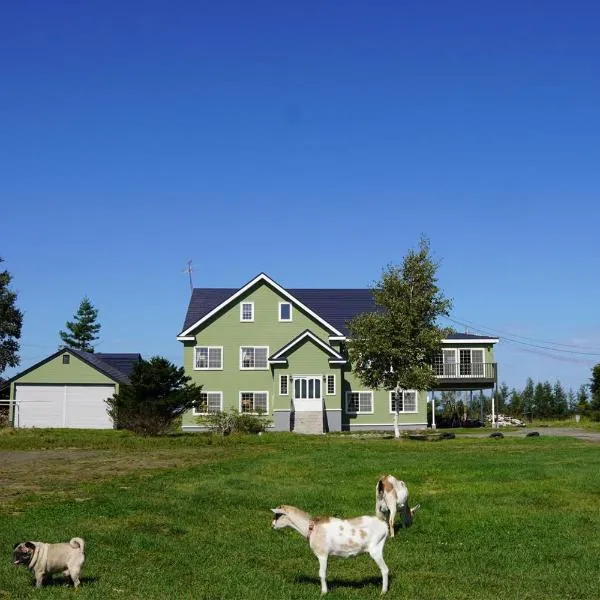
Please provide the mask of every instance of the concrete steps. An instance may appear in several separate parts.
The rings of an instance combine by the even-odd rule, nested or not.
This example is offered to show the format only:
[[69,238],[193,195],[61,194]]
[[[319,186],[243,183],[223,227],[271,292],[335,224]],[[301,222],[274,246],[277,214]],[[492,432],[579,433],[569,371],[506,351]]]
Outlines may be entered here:
[[324,434],[323,425],[323,411],[295,411],[294,416],[294,423],[293,432],[301,434]]

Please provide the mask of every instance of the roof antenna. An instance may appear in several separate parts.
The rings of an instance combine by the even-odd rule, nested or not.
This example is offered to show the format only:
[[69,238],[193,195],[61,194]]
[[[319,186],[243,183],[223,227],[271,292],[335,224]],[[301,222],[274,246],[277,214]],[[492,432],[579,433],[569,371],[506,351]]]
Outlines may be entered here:
[[193,294],[193,287],[192,274],[193,270],[192,265],[192,260],[188,260],[186,268],[183,271],[183,273],[187,273],[189,276],[190,289]]

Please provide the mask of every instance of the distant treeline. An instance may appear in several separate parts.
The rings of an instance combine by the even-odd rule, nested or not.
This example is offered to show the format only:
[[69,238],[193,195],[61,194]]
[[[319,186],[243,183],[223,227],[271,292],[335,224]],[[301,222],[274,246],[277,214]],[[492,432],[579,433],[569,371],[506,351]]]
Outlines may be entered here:
[[[539,419],[560,419],[579,413],[600,422],[600,362],[592,370],[591,382],[580,386],[578,390],[565,389],[559,381],[552,383],[547,381],[537,383],[528,377],[524,389],[509,388],[505,382],[501,384],[495,394],[495,412],[526,420]],[[442,417],[453,421],[457,419],[462,420],[483,421],[491,412],[491,396],[478,392],[442,392],[440,402],[436,400],[437,410],[442,410]]]

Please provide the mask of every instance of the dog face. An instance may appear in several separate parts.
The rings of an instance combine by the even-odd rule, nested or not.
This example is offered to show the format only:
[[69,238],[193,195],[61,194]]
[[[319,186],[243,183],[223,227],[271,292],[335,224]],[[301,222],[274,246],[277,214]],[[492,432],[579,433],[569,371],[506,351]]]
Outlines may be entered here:
[[31,562],[35,549],[35,545],[31,542],[27,541],[22,543],[15,544],[13,548],[13,564],[18,565],[20,564],[27,565]]

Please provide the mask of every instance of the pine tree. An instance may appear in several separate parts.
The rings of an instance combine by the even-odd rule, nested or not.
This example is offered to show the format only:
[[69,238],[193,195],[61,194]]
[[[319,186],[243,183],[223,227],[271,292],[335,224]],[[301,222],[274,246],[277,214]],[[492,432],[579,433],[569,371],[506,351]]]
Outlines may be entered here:
[[59,333],[62,340],[68,347],[94,353],[93,342],[99,339],[98,334],[101,326],[97,321],[98,311],[90,302],[86,295],[81,302],[78,310],[74,317],[74,321],[67,321],[66,326],[67,331],[61,330]]
[[590,387],[591,396],[590,403],[590,408],[593,410],[600,410],[600,363],[594,366],[592,370],[592,375]]
[[143,360],[135,365],[128,385],[121,385],[119,393],[107,400],[109,414],[119,428],[131,430],[141,435],[153,436],[168,433],[184,412],[202,404],[202,386],[190,384],[191,378],[185,375],[185,368],[176,366],[165,358],[156,356],[147,361]]
[[[0,272],[0,376],[7,367],[15,367],[19,365],[20,359],[18,355],[22,324],[22,312],[15,305],[17,294],[9,289],[12,278],[9,272],[5,270]],[[0,263],[4,261],[0,256]]]
[[553,390],[553,417],[563,417],[567,414],[568,410],[568,398],[561,383],[557,380],[554,385]]
[[526,385],[521,394],[521,402],[522,410],[524,415],[529,417],[531,421],[533,417],[534,407],[534,396],[535,390],[533,380],[528,377]]

